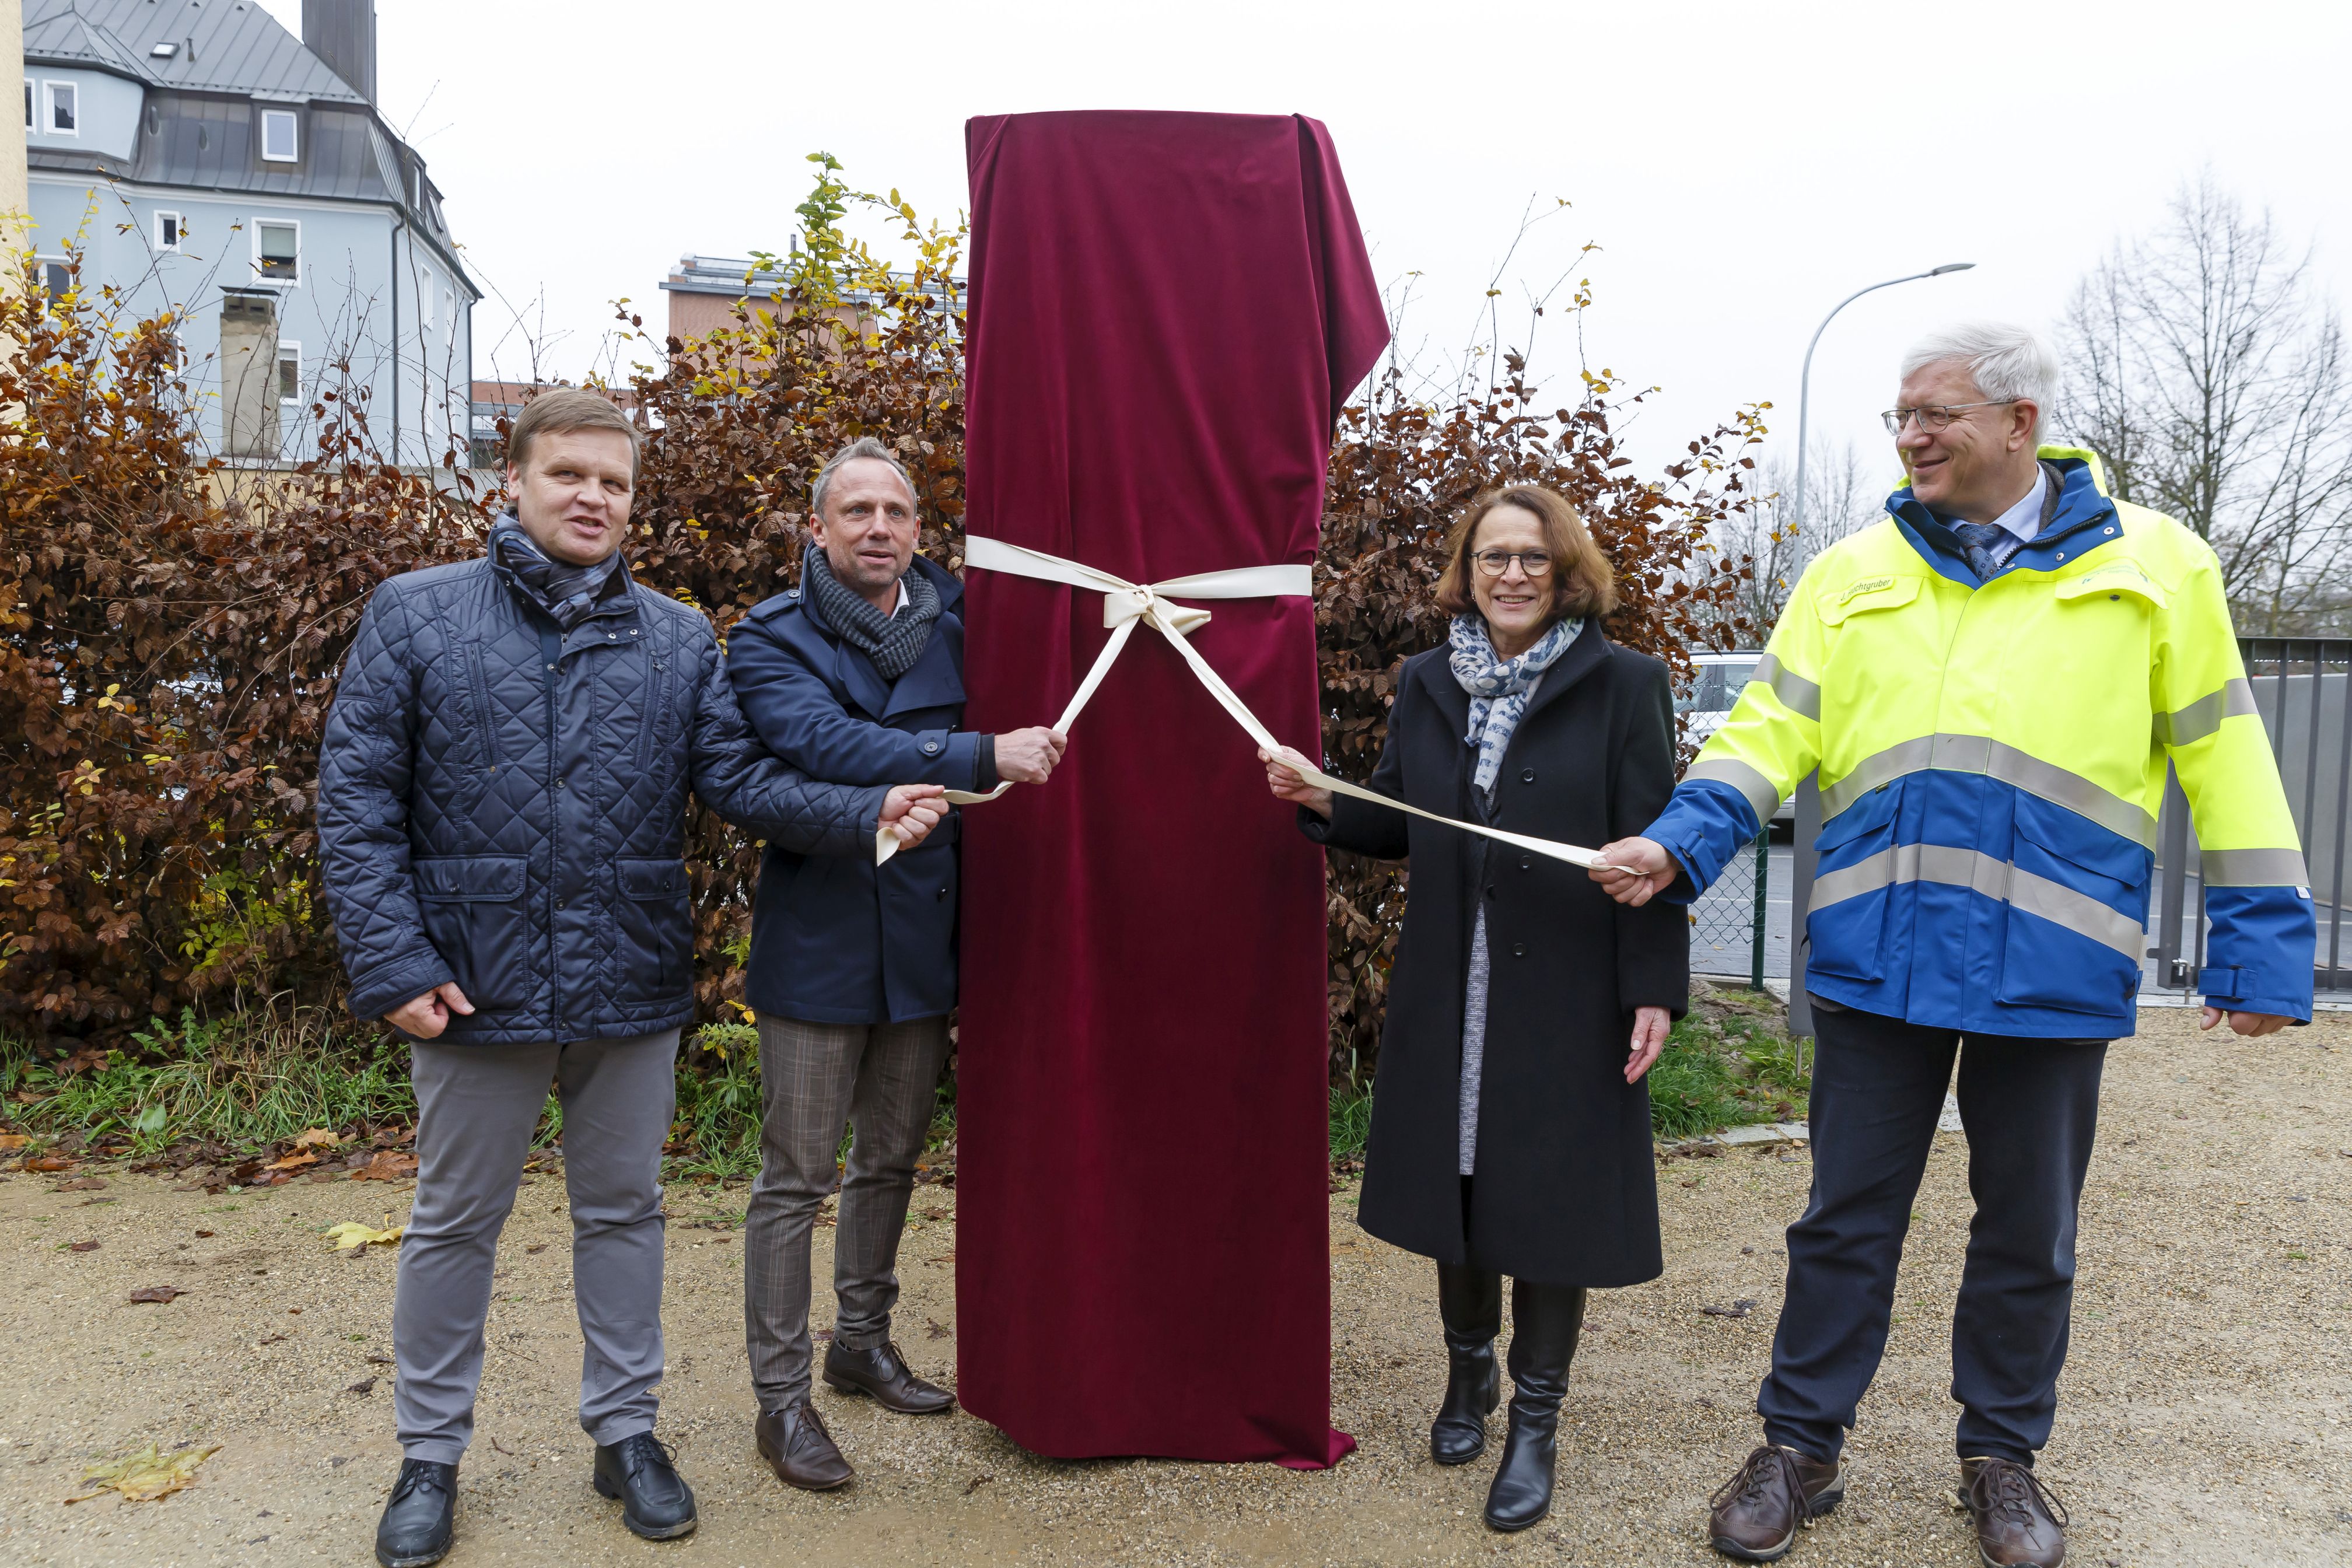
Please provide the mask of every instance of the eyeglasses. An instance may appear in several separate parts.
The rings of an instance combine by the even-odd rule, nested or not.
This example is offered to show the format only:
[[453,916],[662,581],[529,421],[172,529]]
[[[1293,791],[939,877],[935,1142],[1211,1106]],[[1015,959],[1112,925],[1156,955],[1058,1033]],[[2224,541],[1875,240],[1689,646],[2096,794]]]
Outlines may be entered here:
[[1490,577],[1501,577],[1515,560],[1519,563],[1525,574],[1531,578],[1545,576],[1551,568],[1552,557],[1544,551],[1508,552],[1498,550],[1485,550],[1477,552],[1473,558],[1483,574]]
[[1890,435],[1900,437],[1906,423],[1916,418],[1922,430],[1932,433],[1946,430],[1962,410],[1978,407],[2005,405],[2021,400],[2004,399],[1950,405],[1932,405],[1911,408],[1897,408],[1883,411],[1881,417]]

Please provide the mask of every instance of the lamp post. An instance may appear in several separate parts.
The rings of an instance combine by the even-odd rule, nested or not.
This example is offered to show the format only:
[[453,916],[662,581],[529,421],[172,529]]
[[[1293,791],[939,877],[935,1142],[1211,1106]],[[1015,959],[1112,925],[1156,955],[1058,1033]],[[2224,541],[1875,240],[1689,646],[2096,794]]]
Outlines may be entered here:
[[1849,304],[1867,293],[1906,282],[1972,268],[1977,264],[1965,262],[1942,265],[1924,272],[1889,279],[1860,289],[1839,302],[1822,320],[1810,342],[1804,360],[1801,383],[1799,448],[1792,510],[1794,526],[1801,531],[1805,515],[1807,451],[1809,441],[1809,399],[1811,362],[1821,337],[1832,319]]

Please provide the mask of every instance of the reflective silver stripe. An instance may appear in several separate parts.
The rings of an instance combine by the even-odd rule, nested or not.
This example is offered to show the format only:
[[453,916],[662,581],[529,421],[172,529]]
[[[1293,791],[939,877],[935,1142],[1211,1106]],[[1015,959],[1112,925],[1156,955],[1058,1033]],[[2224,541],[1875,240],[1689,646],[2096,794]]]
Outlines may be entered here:
[[1768,652],[1762,657],[1749,678],[1750,682],[1765,682],[1789,709],[1801,716],[1817,722],[1821,717],[1822,687],[1786,668],[1774,655]]
[[1712,779],[1729,784],[1742,794],[1756,814],[1759,826],[1769,822],[1779,807],[1782,797],[1775,785],[1753,766],[1734,758],[1700,758],[1685,772],[1685,780]]
[[2091,781],[1987,737],[1939,734],[1913,739],[1865,758],[1843,777],[1822,791],[1824,821],[1833,818],[1864,795],[1896,778],[1929,769],[1986,775],[2065,807],[2147,847],[2156,847],[2158,821],[2143,806],[2116,795]]
[[2205,887],[2308,887],[2311,881],[2302,852],[2286,848],[2248,848],[2227,850],[2204,850],[2201,854],[2201,876]]
[[1894,847],[1842,869],[1822,875],[1815,882],[1810,910],[1815,910],[1899,883],[1922,881],[1964,887],[2050,921],[2136,960],[2145,935],[2140,922],[2084,894],[1979,852],[1948,846],[1914,844]]
[[2221,689],[2175,711],[2155,715],[2154,733],[2157,742],[2176,746],[2188,745],[2215,733],[2228,717],[2259,715],[2251,683],[2243,678],[2233,678]]

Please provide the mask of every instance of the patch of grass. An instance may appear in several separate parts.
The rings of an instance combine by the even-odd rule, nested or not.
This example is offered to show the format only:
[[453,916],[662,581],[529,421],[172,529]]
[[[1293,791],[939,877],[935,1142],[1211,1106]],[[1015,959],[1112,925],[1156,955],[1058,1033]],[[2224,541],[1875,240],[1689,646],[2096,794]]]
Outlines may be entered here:
[[[11,1113],[26,1130],[55,1137],[74,1131],[93,1142],[115,1133],[128,1140],[130,1153],[148,1156],[179,1141],[196,1140],[248,1149],[272,1143],[311,1127],[413,1121],[416,1113],[403,1050],[336,1035],[318,1016],[202,1023],[190,1011],[175,1026],[161,1019],[134,1037],[138,1052],[109,1051],[102,1063],[79,1073],[61,1074],[17,1041],[0,1039],[0,1096],[11,1100]],[[20,1090],[37,1097],[18,1102]]]
[[1671,1142],[1747,1123],[1801,1120],[1806,1114],[1811,1078],[1798,1042],[1787,1033],[1784,1009],[1768,995],[1713,986],[1694,980],[1691,1012],[1676,1025],[1649,1076],[1654,1136]]
[[1330,1159],[1335,1171],[1360,1170],[1368,1142],[1372,1099],[1369,1089],[1350,1085],[1335,1088],[1331,1095],[1329,1119]]

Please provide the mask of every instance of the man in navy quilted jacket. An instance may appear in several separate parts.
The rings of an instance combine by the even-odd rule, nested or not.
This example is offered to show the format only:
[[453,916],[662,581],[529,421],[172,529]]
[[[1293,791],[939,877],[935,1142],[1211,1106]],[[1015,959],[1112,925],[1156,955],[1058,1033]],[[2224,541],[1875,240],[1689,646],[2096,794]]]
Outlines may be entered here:
[[419,1179],[401,1254],[394,1326],[402,1469],[378,1529],[377,1559],[387,1568],[417,1568],[444,1557],[453,1540],[456,1468],[471,1436],[497,1246],[550,1085],[561,1098],[578,1319],[585,1342],[579,1419],[596,1445],[592,1480],[639,1537],[670,1539],[696,1528],[695,1500],[653,1431],[663,1355],[660,1154],[675,1111],[674,1066],[682,1027],[693,1018],[693,910],[683,839],[688,791],[742,829],[805,856],[871,857],[877,829],[917,844],[943,813],[939,785],[847,787],[811,782],[761,748],[735,707],[711,626],[698,611],[635,584],[622,552],[637,472],[638,433],[612,402],[570,390],[530,402],[510,432],[509,511],[490,531],[483,558],[397,576],[373,595],[343,668],[322,750],[317,812],[326,893],[359,1015],[383,1017],[411,1039]]

